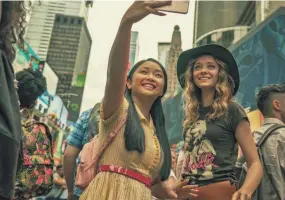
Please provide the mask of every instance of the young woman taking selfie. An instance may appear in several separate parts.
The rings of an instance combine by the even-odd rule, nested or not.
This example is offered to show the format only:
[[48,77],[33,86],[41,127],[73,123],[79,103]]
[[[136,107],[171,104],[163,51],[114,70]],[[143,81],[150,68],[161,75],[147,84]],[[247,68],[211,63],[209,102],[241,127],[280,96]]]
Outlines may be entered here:
[[[122,19],[117,35],[110,53],[107,76],[107,80],[104,97],[101,106],[101,114],[99,136],[99,140],[103,143],[106,138],[108,133],[116,127],[122,117],[127,113],[127,120],[125,124],[119,131],[114,140],[107,148],[103,154],[99,164],[99,172],[81,196],[79,200],[92,200],[96,199],[113,200],[151,200],[153,195],[159,198],[187,198],[192,196],[195,191],[196,186],[184,186],[186,182],[179,183],[171,185],[167,181],[171,168],[171,159],[170,148],[165,128],[164,116],[161,103],[161,99],[166,91],[167,85],[167,76],[164,67],[157,61],[153,59],[142,60],[135,65],[128,74],[127,69],[129,57],[130,37],[132,25],[150,14],[162,16],[166,15],[156,10],[159,7],[170,3],[166,1],[149,2],[151,1],[135,1],[126,12]],[[121,170],[114,172],[113,168],[118,168]],[[123,175],[120,171],[124,171]]]
[[[185,104],[184,139],[185,143],[183,149],[180,153],[178,160],[178,168],[179,176],[183,179],[189,180],[189,185],[199,185],[198,197],[192,199],[203,200],[221,199],[224,200],[246,200],[251,199],[251,196],[259,184],[262,176],[262,168],[258,156],[247,116],[243,109],[233,98],[237,91],[239,86],[239,74],[236,62],[232,55],[228,50],[221,46],[213,44],[195,48],[183,52],[178,59],[177,70],[178,79],[184,91]],[[234,168],[238,153],[237,143],[240,145],[249,167],[246,180],[243,186],[237,191],[235,186],[237,181],[234,172]]]

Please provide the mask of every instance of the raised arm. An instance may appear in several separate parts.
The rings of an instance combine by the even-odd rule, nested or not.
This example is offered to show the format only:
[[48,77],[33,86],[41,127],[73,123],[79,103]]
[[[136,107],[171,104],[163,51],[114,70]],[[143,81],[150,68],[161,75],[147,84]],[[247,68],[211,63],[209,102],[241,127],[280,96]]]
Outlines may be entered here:
[[127,10],[122,19],[114,42],[110,53],[108,65],[107,76],[107,80],[105,89],[105,93],[103,101],[104,118],[106,119],[110,117],[119,107],[123,101],[126,84],[127,74],[127,69],[129,57],[130,39],[131,29],[133,24],[139,21],[148,15],[153,14],[157,15],[164,16],[165,14],[158,11],[155,8],[170,4],[172,1],[154,1],[150,2],[140,1],[135,1],[128,10]]

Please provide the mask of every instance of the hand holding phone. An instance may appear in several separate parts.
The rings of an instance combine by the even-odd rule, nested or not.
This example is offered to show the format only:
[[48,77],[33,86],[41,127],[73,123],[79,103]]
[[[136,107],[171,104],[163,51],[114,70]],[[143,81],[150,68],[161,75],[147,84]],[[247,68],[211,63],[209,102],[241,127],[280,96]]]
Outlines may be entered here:
[[190,0],[172,0],[172,1],[171,5],[169,5],[157,8],[157,10],[161,11],[177,13],[183,14],[187,14],[188,13]]

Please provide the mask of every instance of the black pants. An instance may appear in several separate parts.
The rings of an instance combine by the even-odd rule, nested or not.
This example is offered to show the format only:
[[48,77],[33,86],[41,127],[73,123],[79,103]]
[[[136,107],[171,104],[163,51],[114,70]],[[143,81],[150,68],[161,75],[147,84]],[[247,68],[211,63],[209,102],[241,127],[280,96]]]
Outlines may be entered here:
[[17,165],[18,161],[20,144],[8,137],[3,134],[0,133],[0,200],[5,199],[10,199],[13,197],[14,193],[15,181],[16,177]]

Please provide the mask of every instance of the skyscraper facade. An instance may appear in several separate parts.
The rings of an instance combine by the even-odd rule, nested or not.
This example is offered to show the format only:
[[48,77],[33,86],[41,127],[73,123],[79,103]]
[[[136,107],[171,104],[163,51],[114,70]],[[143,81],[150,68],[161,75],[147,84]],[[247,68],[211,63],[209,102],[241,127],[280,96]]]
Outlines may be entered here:
[[180,27],[177,25],[176,25],[173,32],[171,41],[170,48],[168,56],[167,65],[166,71],[168,76],[168,82],[166,96],[173,96],[177,90],[179,86],[176,69],[177,63],[178,58],[182,51],[181,45],[182,46],[181,36]]
[[196,1],[195,11],[194,30],[194,46],[200,46],[213,43],[228,47],[239,40],[247,33],[249,29],[248,25],[243,25],[237,26],[237,23],[241,16],[244,10],[248,5],[248,1]]
[[83,17],[72,16],[68,15],[56,14],[53,30],[51,36],[50,43],[47,55],[47,61],[55,72],[59,78],[58,86],[57,90],[57,94],[61,97],[69,112],[69,120],[74,121],[77,119],[79,114],[82,100],[82,96],[84,88],[89,59],[90,52],[92,43],[92,40],[85,21]]
[[27,28],[27,31],[25,37],[27,41],[32,47],[39,56],[42,61],[46,60],[47,55],[50,42],[51,36],[56,14],[62,14],[83,17],[87,23],[88,17],[89,9],[93,2],[91,1],[35,1],[32,6],[31,14]]
[[130,68],[134,66],[134,64],[138,61],[139,49],[139,33],[136,31],[132,31],[131,34],[130,48],[129,65]]
[[158,60],[166,69],[167,67],[168,57],[171,44],[172,43],[166,42],[159,42],[158,45]]

